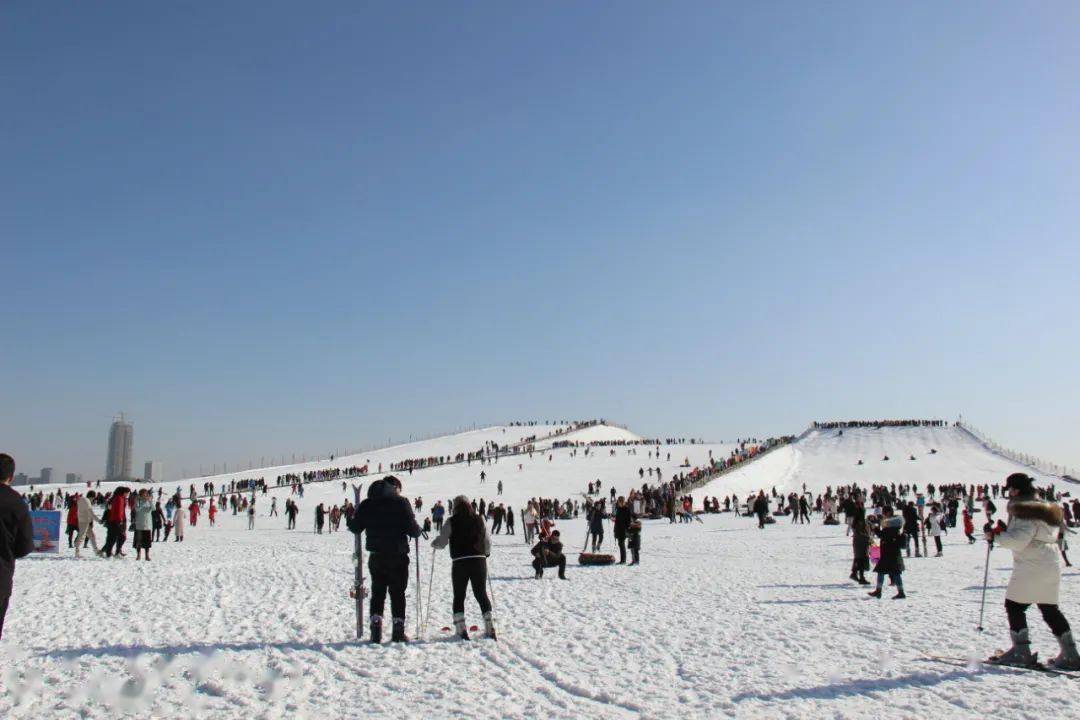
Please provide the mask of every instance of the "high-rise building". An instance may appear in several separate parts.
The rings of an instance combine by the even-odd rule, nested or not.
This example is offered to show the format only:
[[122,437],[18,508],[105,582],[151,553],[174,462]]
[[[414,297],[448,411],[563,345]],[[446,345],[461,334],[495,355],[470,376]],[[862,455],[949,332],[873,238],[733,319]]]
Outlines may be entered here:
[[29,484],[29,477],[24,473],[18,473],[14,476],[13,485],[20,486],[24,486]]
[[53,468],[49,467],[41,469],[40,484],[49,484],[52,482],[52,478]]
[[123,413],[112,424],[110,428],[105,480],[109,481],[130,480],[132,476],[133,424],[125,421]]
[[146,461],[144,467],[144,476],[143,480],[146,482],[160,482],[164,480],[162,466],[161,462],[157,461]]
[[82,481],[82,477],[80,474],[72,473],[67,473],[65,481],[68,484],[80,484]]

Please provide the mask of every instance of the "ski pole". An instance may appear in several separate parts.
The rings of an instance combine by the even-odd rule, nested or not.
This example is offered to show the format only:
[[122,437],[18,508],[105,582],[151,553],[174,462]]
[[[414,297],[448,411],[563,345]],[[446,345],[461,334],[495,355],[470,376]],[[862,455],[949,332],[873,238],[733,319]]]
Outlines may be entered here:
[[[493,586],[491,572],[491,566],[488,567],[487,579],[489,594],[489,599],[491,604],[491,608],[492,618],[494,615],[494,606],[495,608]],[[490,557],[489,555],[488,561],[490,561]]]
[[993,546],[993,541],[989,541],[987,545],[987,552],[984,570],[984,578],[982,592],[982,597],[980,605],[980,609],[979,620],[977,628],[979,632],[983,632],[983,621],[985,604],[988,579],[988,569],[991,551]]
[[416,638],[420,635],[420,618],[422,611],[422,607],[420,603],[421,596],[420,581],[419,546],[419,538],[414,538],[416,558],[416,600],[417,604],[416,623]]
[[435,563],[436,551],[433,547],[432,551],[431,570],[429,574],[429,587],[426,606],[427,606],[427,613],[424,618],[421,640],[426,636],[427,628],[430,620],[431,602],[434,569]]

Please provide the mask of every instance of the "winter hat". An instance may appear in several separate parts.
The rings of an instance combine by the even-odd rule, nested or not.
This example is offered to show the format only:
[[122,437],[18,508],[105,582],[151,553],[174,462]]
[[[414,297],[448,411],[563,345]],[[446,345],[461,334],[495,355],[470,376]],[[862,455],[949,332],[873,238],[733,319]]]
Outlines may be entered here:
[[454,515],[471,509],[471,501],[466,495],[458,495],[453,500]]
[[402,483],[397,477],[392,475],[389,475],[382,479],[385,482],[393,485],[400,491],[402,488]]
[[1006,489],[1016,489],[1022,494],[1033,494],[1034,490],[1033,485],[1034,479],[1027,475],[1022,473],[1014,473],[1007,477],[1005,485]]

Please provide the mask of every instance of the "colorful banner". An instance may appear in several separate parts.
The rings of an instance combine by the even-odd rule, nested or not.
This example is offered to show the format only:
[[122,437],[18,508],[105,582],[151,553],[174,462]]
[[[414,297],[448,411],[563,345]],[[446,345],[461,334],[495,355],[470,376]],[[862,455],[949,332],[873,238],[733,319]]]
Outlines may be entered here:
[[34,552],[49,553],[60,553],[60,545],[61,511],[30,511],[33,530]]

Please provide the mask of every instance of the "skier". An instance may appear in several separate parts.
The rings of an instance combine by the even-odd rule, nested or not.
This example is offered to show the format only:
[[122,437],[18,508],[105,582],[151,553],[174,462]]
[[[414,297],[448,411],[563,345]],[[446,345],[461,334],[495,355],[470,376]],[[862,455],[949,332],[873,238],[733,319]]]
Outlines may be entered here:
[[1042,501],[1037,498],[1033,487],[1034,479],[1022,473],[1014,473],[1007,478],[1005,485],[1009,500],[1007,507],[1008,525],[999,520],[997,526],[986,533],[986,539],[1012,551],[1014,563],[1011,577],[1006,592],[1005,606],[1009,624],[1012,646],[1008,651],[990,658],[989,662],[1007,665],[1028,666],[1037,664],[1037,653],[1031,653],[1026,611],[1032,603],[1037,604],[1044,620],[1058,640],[1061,653],[1048,664],[1058,670],[1080,670],[1080,660],[1069,624],[1058,606],[1061,574],[1056,543],[1063,524],[1062,512],[1055,503]]
[[451,577],[453,589],[452,609],[455,633],[462,639],[469,640],[464,612],[466,589],[471,584],[474,596],[482,612],[485,624],[485,637],[497,639],[492,614],[492,605],[487,593],[487,559],[491,551],[490,537],[484,521],[472,508],[470,500],[462,495],[454,499],[452,516],[443,524],[438,536],[432,541],[432,548],[439,549],[449,546],[452,563]]
[[406,591],[408,583],[409,559],[409,538],[418,538],[421,532],[410,503],[400,495],[401,483],[397,477],[390,475],[369,485],[367,498],[360,503],[346,527],[354,533],[367,532],[365,546],[369,553],[369,569],[372,581],[369,610],[371,642],[381,643],[383,613],[386,595],[389,590],[393,625],[391,642],[408,642],[405,632]]

